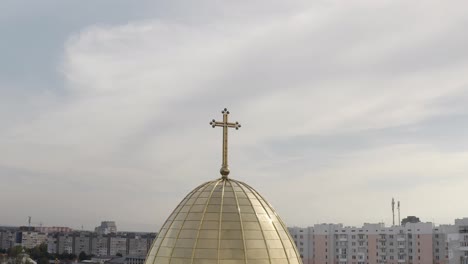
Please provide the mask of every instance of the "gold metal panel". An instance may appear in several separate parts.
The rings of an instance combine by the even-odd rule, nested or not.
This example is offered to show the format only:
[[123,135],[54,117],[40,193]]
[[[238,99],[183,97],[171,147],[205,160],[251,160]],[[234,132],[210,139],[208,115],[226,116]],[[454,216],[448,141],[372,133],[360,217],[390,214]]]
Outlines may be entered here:
[[170,264],[191,264],[191,259],[189,258],[178,258],[174,257],[172,258],[171,259]]
[[270,264],[270,260],[268,259],[249,259],[248,263],[251,264]]
[[224,194],[223,198],[224,196],[224,199],[228,198],[232,198],[235,197],[234,192],[232,190],[230,191],[225,190]]
[[166,234],[165,237],[173,238],[177,238],[178,232],[179,234],[179,229],[169,229]]
[[285,249],[288,259],[289,258],[294,258],[296,257],[296,253],[295,249],[291,248],[289,248]]
[[219,255],[220,254],[219,258],[222,260],[231,259],[244,259],[244,250],[242,249],[227,248],[225,249],[220,249]]
[[182,229],[198,229],[200,225],[200,221],[185,221],[183,225]]
[[220,239],[242,239],[242,232],[241,232],[238,230],[221,230],[221,234]]
[[217,229],[215,230],[200,230],[199,235],[199,239],[218,239],[219,234]]
[[205,207],[205,205],[193,205],[191,209],[190,210],[191,214],[193,212],[200,212],[200,213],[204,211]]
[[288,259],[284,258],[285,259],[271,259],[271,264],[289,264],[289,263]]
[[162,247],[162,245],[159,249],[158,253],[157,254],[158,258],[159,256],[164,257],[170,257],[173,249],[172,247]]
[[281,239],[285,240],[289,240],[289,236],[287,235],[286,231],[280,229],[279,231],[278,229],[278,233]]
[[171,226],[170,227],[170,228],[175,229],[180,229],[182,226],[184,222],[185,221],[173,221]]
[[277,233],[276,231],[264,231],[264,235],[265,239],[277,240],[281,239],[280,238]]
[[244,247],[243,240],[221,240],[220,243],[220,248],[223,249],[243,249]]
[[180,220],[182,221],[186,219],[187,215],[187,213],[180,213],[176,216],[175,220]]
[[196,239],[194,238],[183,239],[179,238],[180,239],[177,239],[175,247],[178,248],[193,248],[193,247],[195,243]]
[[180,212],[188,212],[191,206],[192,205],[185,205],[181,208]]
[[255,213],[255,212],[252,206],[250,205],[240,205],[239,208],[240,212],[243,213],[253,213],[251,214]]
[[212,229],[218,230],[219,228],[219,222],[217,221],[203,221],[201,229],[203,229],[214,230]]
[[237,213],[233,213],[223,212],[222,217],[222,221],[235,221],[239,222],[240,221],[239,214]]
[[169,261],[170,259],[166,257],[156,257],[155,262],[155,263],[160,264],[169,264]]
[[209,191],[204,191],[206,192],[203,192],[197,197],[201,198],[205,198],[209,197],[210,193]]
[[222,222],[221,226],[221,230],[240,230],[241,228],[240,222]]
[[257,222],[258,220],[257,216],[254,214],[242,213],[244,214],[241,214],[242,221],[245,222]]
[[211,194],[212,199],[215,199],[216,200],[222,197],[222,192],[216,192],[216,191]]
[[171,258],[191,258],[193,249],[189,248],[174,248]]
[[219,219],[219,213],[205,213],[204,217],[204,221],[218,221]]
[[249,260],[250,263],[250,259],[268,259],[269,257],[268,253],[266,249],[247,249],[247,257]]
[[248,249],[253,249],[266,248],[265,241],[263,240],[246,240],[245,242],[247,250]]
[[224,197],[223,201],[223,205],[235,205],[237,208],[236,204],[237,206],[237,202],[236,199],[232,197],[233,198],[228,198]]
[[243,259],[234,260],[228,259],[221,259],[220,261],[219,259],[219,264],[243,264],[245,263]]
[[289,249],[293,248],[292,242],[288,239],[289,240],[284,240],[283,238],[282,242],[283,240],[283,246],[285,249]]
[[249,199],[245,199],[240,196],[239,195],[238,200],[239,205],[251,206],[251,203]]
[[302,263],[302,260],[299,262],[297,258],[290,258],[289,261],[290,264],[295,264],[298,263],[296,264]]
[[203,216],[203,213],[192,213],[192,212],[188,214],[186,220],[201,220]]
[[260,226],[258,222],[244,222],[243,224],[244,230],[261,230],[260,227]]
[[218,239],[199,239],[197,243],[196,248],[205,249],[213,249],[218,248]]
[[283,229],[283,225],[279,222],[273,222],[273,223],[277,229]]
[[252,206],[262,206],[260,202],[254,198],[250,198],[249,196],[249,200]]
[[245,239],[248,240],[258,240],[263,239],[263,236],[261,231],[251,230],[245,230],[244,233]]
[[207,203],[208,199],[209,198],[198,198],[195,202],[196,205],[205,205]]
[[223,212],[239,212],[239,208],[235,205],[223,205]]
[[216,249],[195,249],[194,256],[194,258],[203,259],[217,259],[218,257],[218,250]]
[[217,259],[193,259],[193,264],[218,264],[218,263]]
[[236,196],[237,194],[238,199],[247,199],[248,197],[242,190],[241,188],[237,187],[234,188]]
[[176,242],[176,239],[175,238],[171,238],[167,237],[162,241],[161,246],[168,247],[174,247]]
[[179,240],[181,238],[196,238],[198,231],[196,230],[181,230],[178,236]]
[[273,222],[266,221],[262,221],[260,222],[261,228],[265,231],[271,231],[276,230],[272,223]]
[[198,195],[196,197],[192,197],[185,202],[185,205],[192,205],[195,201],[197,199]]
[[278,258],[283,259],[281,258],[286,258],[286,256],[285,252],[283,248],[276,248],[274,249],[269,249],[269,253],[271,258],[273,259],[274,258]]
[[272,222],[270,217],[266,214],[257,214],[258,220],[261,221]]
[[208,205],[206,211],[207,212],[214,212],[219,213],[221,209],[220,205]]
[[267,244],[268,248],[272,249],[277,248],[283,248],[281,240],[265,240]]
[[262,206],[260,205],[254,205],[253,208],[255,212],[255,213],[260,214],[266,214],[266,212]]

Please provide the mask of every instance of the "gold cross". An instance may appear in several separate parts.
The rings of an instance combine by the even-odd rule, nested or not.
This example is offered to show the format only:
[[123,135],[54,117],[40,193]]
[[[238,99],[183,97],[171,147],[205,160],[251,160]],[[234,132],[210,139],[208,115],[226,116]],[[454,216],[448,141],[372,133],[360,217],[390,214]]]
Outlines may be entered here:
[[222,166],[220,170],[223,179],[226,179],[230,171],[228,165],[228,128],[234,128],[237,130],[242,126],[237,122],[233,123],[229,123],[228,120],[229,111],[225,108],[222,112],[223,116],[223,122],[215,121],[215,119],[213,119],[210,123],[210,124],[214,129],[216,126],[223,127],[223,143],[222,147],[223,149],[222,154],[223,152],[222,161]]

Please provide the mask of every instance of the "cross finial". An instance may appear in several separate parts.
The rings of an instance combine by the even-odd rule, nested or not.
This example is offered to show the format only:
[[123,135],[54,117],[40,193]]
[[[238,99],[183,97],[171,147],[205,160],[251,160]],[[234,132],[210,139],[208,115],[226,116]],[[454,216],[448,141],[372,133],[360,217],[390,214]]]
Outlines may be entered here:
[[229,111],[225,108],[224,109],[221,113],[223,114],[223,120],[222,122],[216,121],[214,118],[210,123],[210,124],[213,128],[217,126],[222,127],[223,127],[223,134],[222,155],[222,166],[220,170],[223,179],[226,179],[227,177],[230,172],[228,165],[228,128],[234,128],[237,130],[242,126],[237,122],[233,123],[229,123],[228,120]]

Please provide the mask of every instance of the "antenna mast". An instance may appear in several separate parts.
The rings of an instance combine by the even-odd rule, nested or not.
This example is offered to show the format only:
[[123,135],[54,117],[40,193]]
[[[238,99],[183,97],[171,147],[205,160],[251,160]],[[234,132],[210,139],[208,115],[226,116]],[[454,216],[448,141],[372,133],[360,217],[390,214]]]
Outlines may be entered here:
[[395,226],[395,211],[394,213],[395,206],[395,202],[393,197],[392,199],[392,210],[393,224],[392,226]]
[[401,225],[400,212],[400,201],[397,202],[398,216],[398,225],[400,226]]

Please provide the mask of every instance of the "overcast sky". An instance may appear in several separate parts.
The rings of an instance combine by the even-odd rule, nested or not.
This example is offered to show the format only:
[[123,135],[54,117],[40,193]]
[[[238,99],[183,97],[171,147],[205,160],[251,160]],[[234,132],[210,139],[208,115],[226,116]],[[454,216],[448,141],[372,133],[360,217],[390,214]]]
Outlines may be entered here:
[[391,197],[402,202],[401,216],[414,215],[437,224],[452,223],[455,218],[467,217],[468,166],[468,21],[466,1],[220,1],[50,1],[3,0],[0,5],[0,225],[23,225],[31,215],[32,222],[52,226],[92,229],[103,220],[115,220],[120,230],[156,231],[186,194],[201,183],[218,178],[221,161],[221,129],[209,127],[209,120],[222,118],[220,111],[226,106],[231,112],[230,120],[242,123],[240,131],[230,131],[230,157],[231,177],[248,183],[269,200],[288,226],[305,226],[326,222],[360,226],[363,222],[391,222]]

